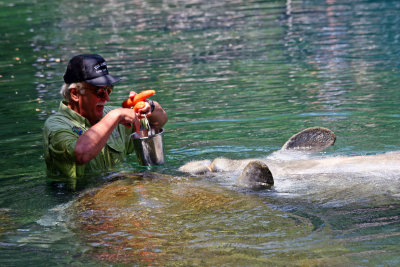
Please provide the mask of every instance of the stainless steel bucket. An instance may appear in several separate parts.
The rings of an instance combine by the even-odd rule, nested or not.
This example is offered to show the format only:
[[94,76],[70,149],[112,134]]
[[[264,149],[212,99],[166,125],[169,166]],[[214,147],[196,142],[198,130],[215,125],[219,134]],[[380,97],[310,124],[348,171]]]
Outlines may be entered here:
[[141,165],[146,165],[144,166],[153,165],[159,165],[164,163],[164,151],[162,135],[164,131],[162,129],[157,133],[151,132],[149,136],[142,136],[138,133],[134,133],[130,136],[133,140],[136,153],[139,161]]

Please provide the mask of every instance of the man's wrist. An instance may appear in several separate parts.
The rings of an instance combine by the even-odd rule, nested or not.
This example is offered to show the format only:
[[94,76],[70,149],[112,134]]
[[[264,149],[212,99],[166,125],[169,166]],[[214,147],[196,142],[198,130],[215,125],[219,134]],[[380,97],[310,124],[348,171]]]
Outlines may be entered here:
[[153,101],[150,99],[146,99],[146,103],[147,102],[150,104],[151,108],[151,112],[153,112],[155,108],[155,106],[154,101]]

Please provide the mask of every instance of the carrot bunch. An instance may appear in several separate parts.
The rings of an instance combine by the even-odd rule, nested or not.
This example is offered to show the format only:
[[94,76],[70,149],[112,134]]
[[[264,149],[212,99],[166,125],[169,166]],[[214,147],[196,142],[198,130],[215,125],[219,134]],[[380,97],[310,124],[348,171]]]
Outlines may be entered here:
[[124,101],[123,100],[122,107],[127,108],[133,108],[136,113],[139,109],[141,109],[145,107],[145,103],[144,101],[149,97],[155,94],[155,90],[147,90],[140,92],[141,93],[135,95],[135,97],[129,98]]

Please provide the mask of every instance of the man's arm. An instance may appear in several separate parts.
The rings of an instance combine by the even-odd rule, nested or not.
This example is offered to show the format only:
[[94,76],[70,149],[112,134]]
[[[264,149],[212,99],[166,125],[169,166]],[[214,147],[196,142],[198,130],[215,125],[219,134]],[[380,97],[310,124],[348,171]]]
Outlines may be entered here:
[[74,152],[75,156],[75,162],[78,164],[84,164],[88,162],[97,156],[106,144],[112,132],[116,126],[120,123],[125,125],[129,125],[134,124],[135,129],[139,129],[140,123],[133,109],[119,108],[111,111],[104,116],[99,122],[94,125],[82,135],[77,140]]
[[161,128],[167,123],[168,119],[168,117],[166,113],[158,102],[154,101],[153,102],[155,106],[153,113],[152,111],[151,114],[151,115],[147,117],[149,121],[151,127],[160,129]]

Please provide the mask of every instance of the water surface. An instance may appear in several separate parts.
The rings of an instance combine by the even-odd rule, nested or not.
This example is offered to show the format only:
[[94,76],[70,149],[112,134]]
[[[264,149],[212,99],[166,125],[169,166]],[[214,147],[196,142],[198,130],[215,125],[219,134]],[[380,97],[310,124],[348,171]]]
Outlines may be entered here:
[[[0,93],[1,105],[0,214],[0,262],[4,265],[112,265],[169,265],[173,260],[176,265],[350,265],[367,266],[399,264],[399,172],[381,164],[382,171],[370,171],[362,165],[359,172],[340,170],[336,173],[308,173],[278,176],[273,190],[258,192],[235,187],[235,176],[207,177],[190,177],[177,171],[178,167],[191,160],[211,159],[222,156],[234,159],[273,156],[289,137],[306,127],[321,126],[332,129],[337,135],[336,145],[312,157],[365,155],[399,150],[400,113],[398,108],[399,94],[400,4],[396,1],[331,0],[243,1],[61,1],[54,3],[39,1],[7,1],[0,2]],[[41,130],[45,119],[58,109],[60,98],[58,93],[67,61],[76,53],[98,52],[107,59],[111,72],[123,78],[113,94],[110,104],[119,105],[130,90],[156,89],[154,99],[160,102],[170,117],[164,135],[166,162],[163,166],[141,167],[133,154],[110,175],[95,177],[95,182],[79,192],[69,193],[48,187],[42,151]]]

